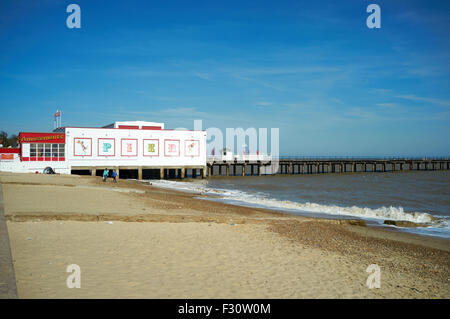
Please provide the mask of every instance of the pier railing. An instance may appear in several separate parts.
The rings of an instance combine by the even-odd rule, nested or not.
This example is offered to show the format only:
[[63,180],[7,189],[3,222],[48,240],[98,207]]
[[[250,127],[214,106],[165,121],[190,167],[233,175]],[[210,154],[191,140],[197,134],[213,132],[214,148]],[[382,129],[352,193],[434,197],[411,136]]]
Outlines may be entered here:
[[207,161],[209,162],[207,163],[220,162],[261,162],[263,163],[272,161],[273,157],[269,155],[249,154],[247,155],[222,155],[208,156]]
[[421,157],[395,156],[280,156],[278,157],[273,157],[274,160],[278,159],[279,160],[303,160],[301,161],[310,160],[316,160],[320,161],[329,160],[365,160],[369,161],[398,160],[396,161],[406,160],[410,161],[411,160],[423,161],[430,160],[450,160],[450,156],[425,156]]

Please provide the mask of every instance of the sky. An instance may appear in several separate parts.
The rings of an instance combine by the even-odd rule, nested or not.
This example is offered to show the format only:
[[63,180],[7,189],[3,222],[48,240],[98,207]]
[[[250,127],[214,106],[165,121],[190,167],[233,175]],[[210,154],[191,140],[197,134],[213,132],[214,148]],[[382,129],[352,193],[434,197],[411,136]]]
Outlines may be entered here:
[[[12,134],[22,131],[46,132],[53,130],[53,115],[57,109],[62,110],[62,126],[103,126],[115,121],[134,120],[164,122],[167,128],[194,128],[194,120],[202,120],[203,128],[218,127],[225,132],[225,128],[280,128],[280,155],[317,156],[450,156],[450,1],[388,1],[372,0],[273,1],[221,0],[196,1],[4,0],[0,2],[0,129]],[[66,8],[73,2],[81,7],[81,28],[68,29]],[[381,10],[381,28],[368,29],[366,6],[377,3]]]

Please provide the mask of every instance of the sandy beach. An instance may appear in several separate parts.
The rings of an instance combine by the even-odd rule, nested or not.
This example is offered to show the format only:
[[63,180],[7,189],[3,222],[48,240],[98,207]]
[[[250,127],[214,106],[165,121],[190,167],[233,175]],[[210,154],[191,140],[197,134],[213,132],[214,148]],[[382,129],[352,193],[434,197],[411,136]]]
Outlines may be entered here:
[[[448,240],[402,233],[390,230],[368,227],[358,220],[320,220],[260,209],[241,207],[193,198],[195,195],[158,188],[130,180],[120,180],[118,184],[103,183],[99,177],[0,173],[5,210],[19,298],[450,298],[450,246]],[[81,267],[81,288],[69,289],[65,283],[69,274],[65,270],[72,263]],[[369,274],[366,270],[373,263],[381,268],[381,287],[369,289],[365,283]]]

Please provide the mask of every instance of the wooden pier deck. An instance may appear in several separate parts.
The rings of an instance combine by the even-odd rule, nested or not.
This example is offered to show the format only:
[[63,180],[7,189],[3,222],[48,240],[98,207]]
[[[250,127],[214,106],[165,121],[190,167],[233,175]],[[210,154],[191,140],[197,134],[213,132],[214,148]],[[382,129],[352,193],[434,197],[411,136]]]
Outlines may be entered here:
[[[282,157],[275,159],[268,156],[250,155],[249,156],[221,157],[207,157],[207,166],[163,167],[131,166],[112,166],[107,169],[115,169],[121,178],[148,179],[183,179],[188,177],[193,178],[199,177],[203,178],[215,176],[254,176],[284,174],[312,174],[335,173],[380,172],[390,172],[418,170],[422,171],[439,170],[450,170],[450,157],[442,158],[378,158],[336,157],[332,158],[320,157],[313,158],[301,157]],[[72,174],[101,176],[105,167],[72,167]]]
[[449,170],[450,166],[450,158],[392,158],[376,158],[336,157],[332,158],[324,157],[309,158],[305,157],[281,157],[276,160],[263,161],[257,160],[227,160],[218,158],[208,159],[208,176],[241,176],[285,174],[311,174],[334,173],[378,172],[390,172],[418,170],[422,171],[437,170]]

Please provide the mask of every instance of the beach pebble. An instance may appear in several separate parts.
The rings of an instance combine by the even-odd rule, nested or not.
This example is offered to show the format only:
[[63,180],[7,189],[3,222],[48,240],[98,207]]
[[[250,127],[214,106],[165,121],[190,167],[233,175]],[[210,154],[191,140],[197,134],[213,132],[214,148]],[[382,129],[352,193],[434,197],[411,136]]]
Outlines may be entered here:
[[112,221],[110,221],[106,223],[110,224],[114,224],[113,223]]
[[29,240],[32,240],[32,237],[28,237],[25,239]]

